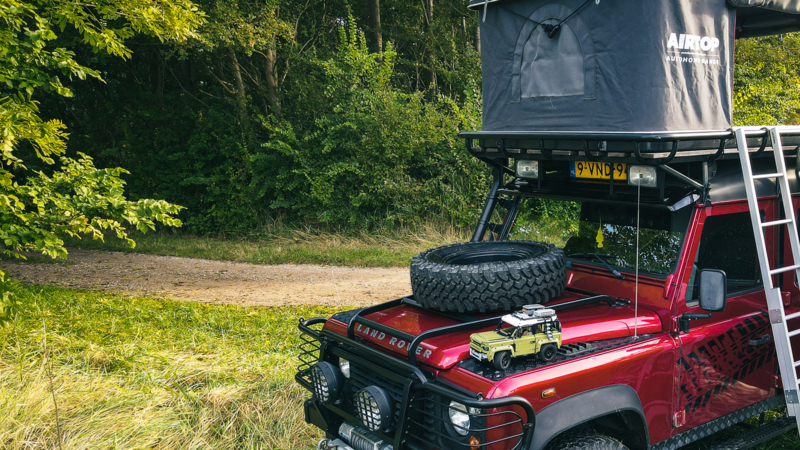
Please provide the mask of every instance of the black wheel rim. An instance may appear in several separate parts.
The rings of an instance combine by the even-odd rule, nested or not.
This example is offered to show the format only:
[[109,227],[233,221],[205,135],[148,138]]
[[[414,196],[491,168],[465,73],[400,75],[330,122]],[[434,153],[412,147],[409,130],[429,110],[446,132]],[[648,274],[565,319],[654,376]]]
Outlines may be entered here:
[[509,353],[505,352],[501,357],[501,364],[503,368],[504,369],[508,368],[510,364],[511,360],[511,357]]
[[544,351],[544,355],[546,360],[548,361],[552,360],[555,356],[556,351],[554,347],[552,346],[547,346]]

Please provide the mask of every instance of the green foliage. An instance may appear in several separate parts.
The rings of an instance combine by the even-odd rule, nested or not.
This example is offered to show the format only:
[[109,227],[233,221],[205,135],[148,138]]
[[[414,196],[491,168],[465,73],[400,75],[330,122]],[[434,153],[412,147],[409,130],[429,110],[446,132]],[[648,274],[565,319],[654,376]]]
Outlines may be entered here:
[[[365,3],[271,0],[257,4],[232,0],[202,0],[198,2],[209,19],[199,30],[201,37],[180,44],[160,45],[152,38],[133,37],[129,42],[134,52],[128,64],[102,54],[91,54],[92,67],[107,75],[105,84],[93,80],[74,86],[76,96],[67,103],[52,96],[43,108],[69,120],[71,145],[92,156],[99,166],[123,166],[133,173],[125,177],[132,198],[154,197],[187,206],[181,216],[190,231],[201,233],[249,233],[278,218],[335,229],[380,228],[438,220],[463,225],[471,222],[484,201],[486,176],[484,166],[468,156],[455,134],[462,129],[480,129],[480,65],[474,43],[477,20],[460,1],[437,2],[431,34],[421,5],[382,5],[384,53],[369,53],[366,48],[372,36]],[[274,87],[281,109],[276,112],[270,95],[268,57],[274,57]],[[430,86],[430,69],[436,67],[438,86]]]
[[330,59],[317,62],[322,68],[323,97],[326,103],[311,129],[301,134],[288,122],[273,125],[274,137],[263,145],[270,152],[253,157],[256,167],[265,169],[276,162],[275,153],[280,155],[281,166],[275,179],[263,179],[262,192],[273,192],[276,197],[270,204],[271,208],[290,210],[301,216],[327,224],[364,225],[376,221],[388,226],[413,223],[435,215],[446,221],[464,224],[471,221],[477,210],[487,178],[483,165],[465,152],[461,142],[454,137],[460,129],[477,125],[480,120],[480,96],[473,87],[466,94],[467,100],[462,108],[446,97],[426,102],[422,93],[405,93],[392,86],[396,54],[390,42],[382,56],[368,52],[364,35],[358,32],[351,16],[346,29],[340,29],[340,48]]
[[749,39],[737,41],[734,99],[734,122],[740,125],[800,124],[800,32],[779,36]]
[[[102,239],[102,230],[110,230],[123,239],[128,238],[123,224],[133,226],[142,231],[153,228],[156,221],[171,226],[181,225],[175,216],[181,208],[162,201],[143,200],[129,203],[123,195],[122,169],[97,170],[88,156],[80,154],[78,160],[65,157],[67,135],[64,124],[56,119],[44,120],[34,97],[41,93],[70,98],[74,93],[62,80],[101,79],[100,72],[78,62],[74,48],[80,42],[95,52],[102,51],[116,57],[127,58],[132,54],[125,41],[138,32],[160,39],[181,40],[194,36],[194,29],[204,20],[189,0],[88,0],[80,3],[49,0],[35,1],[8,0],[0,4],[0,224],[0,252],[18,256],[20,251],[39,251],[51,257],[66,257],[62,237],[86,234]],[[13,304],[9,299],[8,282],[0,281],[0,321],[9,318],[8,311]],[[35,155],[33,163],[44,166],[47,170],[29,170],[21,155],[27,152]],[[59,35],[73,33],[73,42],[59,39]],[[61,157],[61,168],[52,168],[56,157]],[[1,271],[0,280],[7,280]]]
[[199,4],[208,15],[209,19],[199,31],[198,39],[185,43],[190,46],[201,46],[209,51],[219,47],[233,46],[247,53],[262,51],[272,46],[275,38],[280,37],[289,41],[293,39],[294,31],[290,24],[279,17],[279,0],[269,0],[262,2],[247,2],[236,0],[222,0],[206,1],[200,0]]
[[17,299],[16,295],[19,290],[19,283],[15,280],[9,278],[8,275],[0,271],[0,327],[9,323],[15,316],[21,304]]
[[[342,0],[268,0],[257,4],[231,0],[202,0],[197,2],[209,17],[196,40],[161,45],[156,38],[136,36],[124,41],[133,52],[128,63],[104,53],[77,53],[76,58],[104,75],[106,84],[93,79],[69,87],[77,94],[67,102],[53,94],[45,97],[41,109],[68,122],[71,145],[92,156],[98,165],[131,169],[127,187],[132,198],[158,198],[188,207],[180,214],[190,232],[250,234],[274,220],[295,221],[332,230],[369,228],[382,229],[437,220],[460,226],[472,226],[483,201],[488,183],[486,169],[463,150],[463,143],[453,136],[459,131],[481,129],[480,60],[475,44],[479,15],[467,11],[463,0],[436,0],[431,22],[427,2],[381,5],[383,54],[367,51],[375,42],[367,3]],[[735,122],[749,124],[798,122],[798,35],[736,41]],[[528,202],[519,223],[532,225],[545,218],[568,219],[575,212],[545,200]]]
[[0,187],[0,197],[4,202],[0,217],[3,224],[0,230],[0,240],[4,245],[3,253],[10,254],[25,251],[38,251],[52,257],[66,258],[67,254],[62,237],[87,235],[97,239],[103,239],[104,231],[110,231],[133,247],[134,242],[128,238],[125,225],[132,226],[142,232],[154,229],[157,221],[169,226],[180,226],[180,221],[173,217],[181,207],[160,201],[146,199],[132,202],[125,199],[123,193],[124,182],[118,177],[126,170],[120,169],[96,169],[88,156],[81,154],[78,160],[62,157],[62,166],[50,175],[38,172],[21,186],[15,183]]

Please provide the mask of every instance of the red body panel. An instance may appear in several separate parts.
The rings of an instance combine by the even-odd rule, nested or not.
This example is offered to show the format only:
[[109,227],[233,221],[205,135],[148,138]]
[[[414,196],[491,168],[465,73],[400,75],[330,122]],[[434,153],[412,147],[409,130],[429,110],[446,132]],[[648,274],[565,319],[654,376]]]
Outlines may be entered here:
[[[499,398],[511,395],[526,397],[537,411],[557,401],[582,392],[599,387],[620,384],[628,385],[638,392],[645,411],[651,442],[658,442],[671,436],[672,428],[670,424],[673,407],[669,394],[673,387],[675,376],[676,345],[674,339],[663,332],[654,337],[642,340],[634,344],[578,358],[554,365],[508,377],[495,384],[488,383],[483,378],[459,368],[440,374],[440,378],[485,394],[486,398]],[[542,390],[555,387],[557,395],[544,401],[541,397]]]
[[[634,318],[634,307],[612,307],[605,303],[599,303],[585,307],[564,311],[558,314],[563,327],[562,336],[563,344],[618,338],[634,335],[634,324],[638,323],[638,334],[650,334],[662,331],[662,325],[658,315],[644,308],[639,309],[638,321]],[[460,361],[469,358],[470,334],[493,330],[494,325],[483,329],[476,329],[432,338],[423,342],[417,352],[417,361],[433,369],[449,369]],[[457,323],[453,320],[412,306],[399,306],[367,316],[371,320],[416,335],[428,330]],[[357,323],[355,327],[355,336],[377,347],[388,350],[405,359],[407,355],[408,342]],[[346,336],[346,324],[335,320],[329,320],[325,327]],[[550,304],[569,299],[582,298],[575,295],[565,295]]]

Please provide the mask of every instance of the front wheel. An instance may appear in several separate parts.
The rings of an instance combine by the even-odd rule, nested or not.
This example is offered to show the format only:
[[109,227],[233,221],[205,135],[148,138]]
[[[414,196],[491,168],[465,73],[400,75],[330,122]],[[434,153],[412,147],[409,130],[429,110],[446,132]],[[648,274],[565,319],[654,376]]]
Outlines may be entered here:
[[511,360],[511,355],[510,351],[501,351],[494,355],[493,363],[496,369],[501,370],[506,370],[510,366]]
[[628,448],[619,441],[615,439],[592,430],[584,430],[575,432],[568,432],[558,436],[546,446],[546,450],[628,450]]
[[552,361],[555,357],[557,353],[557,348],[556,344],[550,343],[551,344],[546,344],[541,347],[539,354],[540,359],[544,362],[548,362]]

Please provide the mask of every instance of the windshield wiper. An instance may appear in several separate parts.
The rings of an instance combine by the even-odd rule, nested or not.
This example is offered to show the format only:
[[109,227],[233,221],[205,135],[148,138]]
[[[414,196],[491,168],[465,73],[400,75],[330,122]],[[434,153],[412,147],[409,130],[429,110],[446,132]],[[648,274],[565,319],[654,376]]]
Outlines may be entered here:
[[[625,279],[625,276],[615,269],[604,259],[599,255],[595,253],[577,253],[567,256],[570,257],[584,257],[589,256],[593,257],[599,261],[613,274],[617,277],[621,279]],[[616,257],[612,255],[602,255],[609,257]]]

